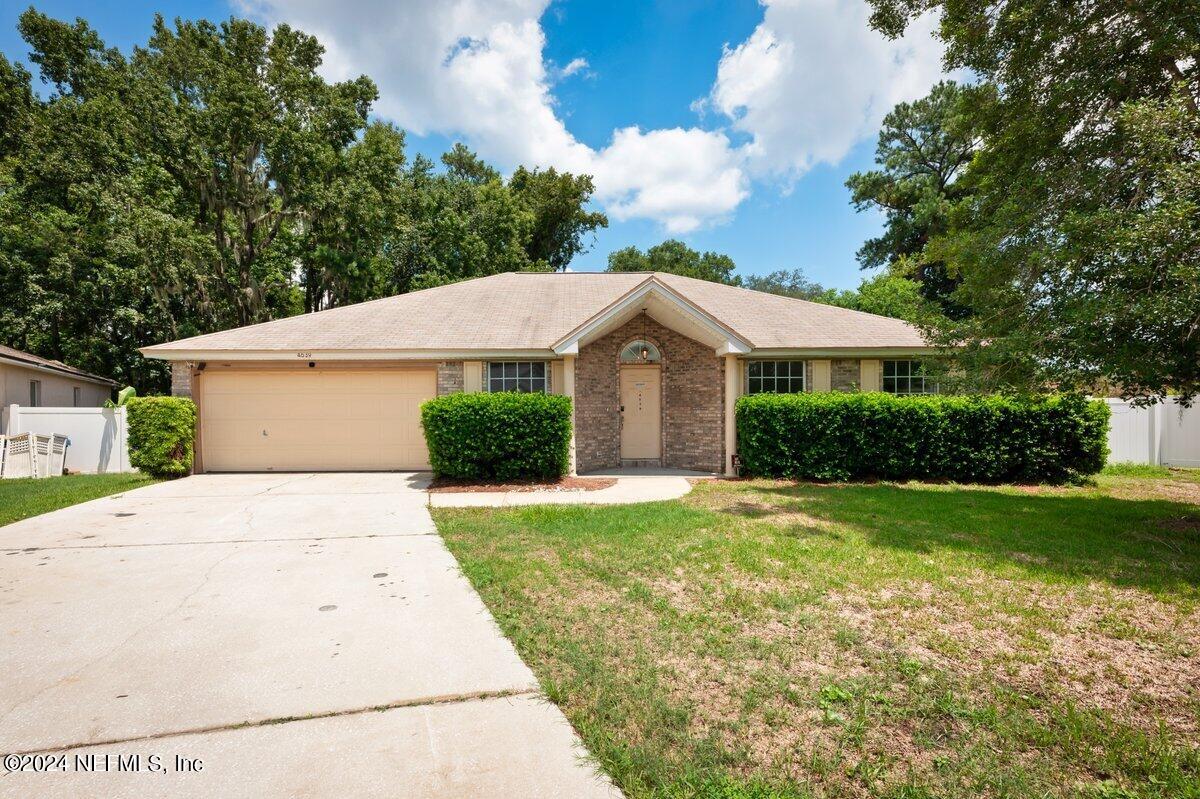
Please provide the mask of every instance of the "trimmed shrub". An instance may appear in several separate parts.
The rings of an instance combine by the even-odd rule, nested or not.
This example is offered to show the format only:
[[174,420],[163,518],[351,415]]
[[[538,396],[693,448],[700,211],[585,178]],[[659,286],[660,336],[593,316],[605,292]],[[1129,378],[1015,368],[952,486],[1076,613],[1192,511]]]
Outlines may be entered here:
[[496,393],[457,393],[427,401],[421,407],[422,423],[433,470],[439,476],[468,479],[558,478],[568,472],[571,431],[571,400],[564,396],[529,393],[500,392]]
[[188,398],[159,396],[161,397],[130,397],[125,405],[128,430],[128,445],[131,466],[156,477],[178,477],[191,473],[196,421],[195,405]]
[[897,396],[881,393],[812,393],[804,394],[759,394],[739,398],[736,407],[739,452],[745,474],[822,480],[879,479],[942,479],[960,482],[1061,482],[1098,472],[1106,465],[1109,410],[1106,403],[1068,394],[1032,399],[991,396]]

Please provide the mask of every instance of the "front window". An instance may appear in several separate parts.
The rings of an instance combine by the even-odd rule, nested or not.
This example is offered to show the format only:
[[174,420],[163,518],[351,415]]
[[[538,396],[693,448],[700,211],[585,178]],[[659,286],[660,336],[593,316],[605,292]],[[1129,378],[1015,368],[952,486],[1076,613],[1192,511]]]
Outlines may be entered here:
[[81,407],[82,403],[82,389],[79,386],[73,387],[73,403],[74,407]]
[[752,361],[748,364],[747,375],[747,394],[765,393],[801,393],[805,391],[805,361]]
[[31,380],[29,383],[29,391],[30,407],[39,407],[41,404],[41,384],[40,380]]
[[884,392],[901,395],[937,393],[937,384],[925,375],[923,364],[916,360],[883,360],[882,388]]
[[487,374],[487,388],[488,392],[513,391],[527,393],[546,393],[548,388],[547,381],[547,363],[540,361],[508,361],[504,362],[489,362]]

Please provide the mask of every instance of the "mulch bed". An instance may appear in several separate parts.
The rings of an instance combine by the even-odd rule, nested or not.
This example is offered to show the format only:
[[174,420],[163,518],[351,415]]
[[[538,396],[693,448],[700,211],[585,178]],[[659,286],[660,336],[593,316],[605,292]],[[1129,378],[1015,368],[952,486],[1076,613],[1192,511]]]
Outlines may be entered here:
[[511,492],[599,490],[615,485],[617,479],[605,477],[564,477],[553,481],[512,481],[508,482],[486,481],[471,481],[435,477],[428,490],[435,493]]

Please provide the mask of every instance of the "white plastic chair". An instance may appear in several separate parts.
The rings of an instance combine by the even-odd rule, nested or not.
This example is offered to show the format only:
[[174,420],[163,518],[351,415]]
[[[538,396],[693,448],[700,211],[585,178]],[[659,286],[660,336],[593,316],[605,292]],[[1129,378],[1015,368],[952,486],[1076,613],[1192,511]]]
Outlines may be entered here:
[[49,452],[44,464],[45,468],[39,468],[39,476],[47,477],[54,476],[62,476],[64,472],[65,458],[65,453],[68,443],[68,437],[63,434],[50,434],[49,439]]
[[32,434],[24,433],[6,437],[5,444],[5,454],[2,477],[6,479],[36,477],[37,473],[36,449]]

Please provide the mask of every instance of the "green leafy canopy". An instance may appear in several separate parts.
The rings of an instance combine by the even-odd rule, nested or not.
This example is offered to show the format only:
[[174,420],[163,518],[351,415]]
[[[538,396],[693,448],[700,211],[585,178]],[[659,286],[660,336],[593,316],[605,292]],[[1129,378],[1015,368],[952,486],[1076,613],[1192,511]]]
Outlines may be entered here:
[[966,191],[952,200],[942,229],[935,229],[920,256],[924,261],[945,263],[958,285],[952,299],[971,311],[964,318],[935,320],[928,330],[937,342],[960,350],[960,362],[985,388],[1110,387],[1125,395],[1149,400],[1176,392],[1188,400],[1200,390],[1200,23],[1194,1],[1176,0],[1046,3],[1041,0],[1006,0],[985,4],[955,0],[871,0],[873,26],[891,37],[901,34],[913,18],[929,12],[939,15],[948,69],[966,68],[979,78],[987,99],[964,108],[980,144],[958,182]]
[[413,289],[502,271],[564,269],[608,219],[588,207],[594,189],[590,176],[519,167],[507,181],[461,144],[445,155],[441,171],[425,158],[406,158],[404,131],[368,118],[378,90],[368,77],[333,83],[319,76],[324,49],[316,38],[283,24],[269,30],[247,20],[168,22],[156,16],[150,40],[127,55],[106,46],[86,21],[63,22],[31,9],[20,16],[19,29],[50,92],[41,98],[32,89],[34,74],[0,56],[0,266],[0,341],[153,391],[166,388],[166,366],[140,358],[137,348],[162,341],[402,293]]

